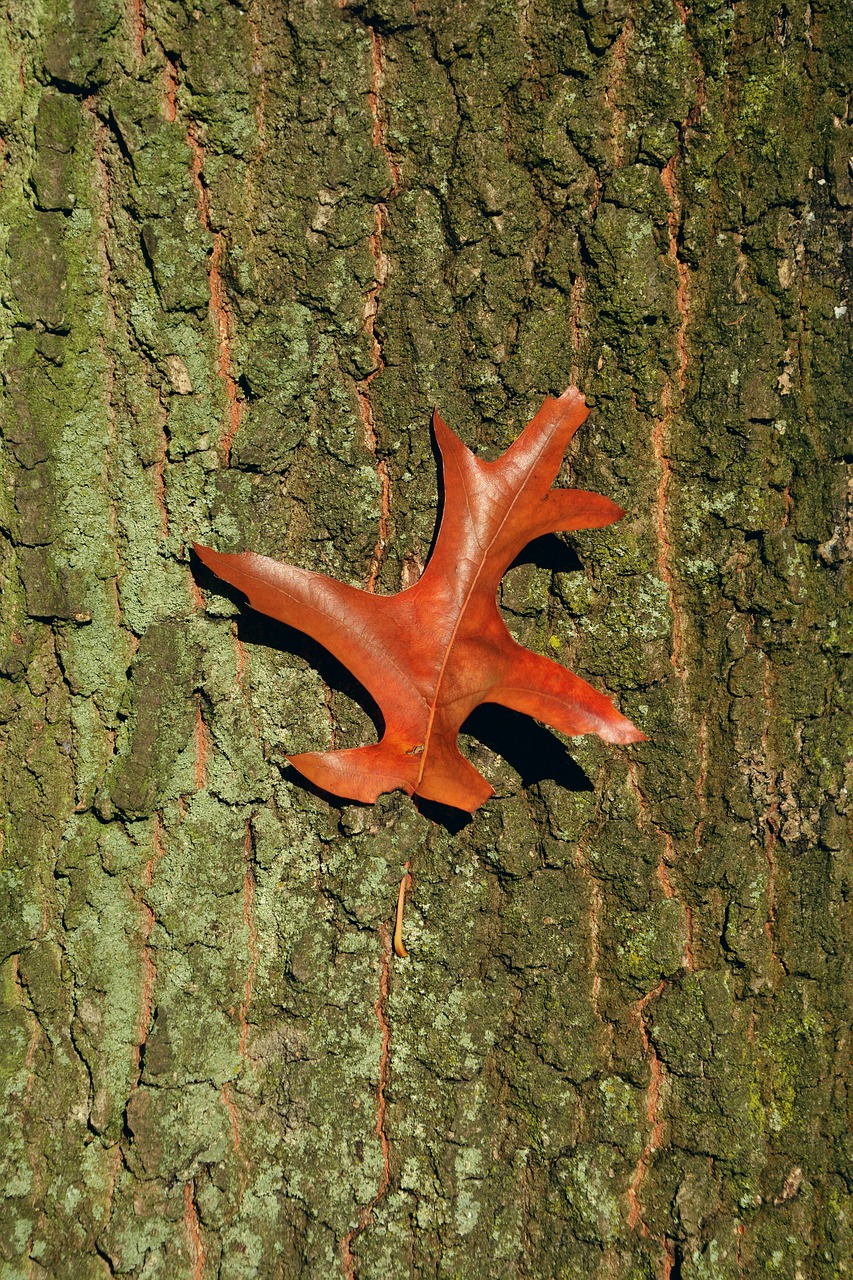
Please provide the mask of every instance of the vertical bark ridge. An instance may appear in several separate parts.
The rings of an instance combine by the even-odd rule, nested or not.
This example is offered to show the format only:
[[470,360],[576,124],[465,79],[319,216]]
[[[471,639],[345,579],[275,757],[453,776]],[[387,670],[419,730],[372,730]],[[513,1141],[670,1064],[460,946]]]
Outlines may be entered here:
[[[371,382],[381,373],[385,363],[376,329],[380,292],[387,280],[391,266],[382,246],[383,235],[390,214],[385,200],[376,203],[374,228],[370,237],[370,251],[374,261],[374,282],[369,288],[365,305],[365,326],[369,337],[374,368],[355,386],[365,430],[365,441],[370,452],[376,455],[378,439],[369,392]],[[380,107],[380,96],[383,78],[383,57],[381,40],[377,30],[369,28],[372,71],[368,99],[373,120],[373,144],[382,152],[391,175],[391,187],[387,197],[393,199],[400,191],[400,170],[388,147]],[[378,580],[383,556],[389,540],[391,500],[391,488],[387,460],[383,458],[377,464],[381,490],[378,538],[371,559],[366,589],[373,591]]]
[[[4,816],[0,911],[4,949],[2,1264],[16,1273],[222,1277],[335,1275],[667,1277],[842,1276],[853,1248],[844,1116],[849,839],[846,591],[850,560],[846,386],[851,127],[843,93],[850,27],[837,5],[561,5],[297,4],[109,6],[94,0],[48,0],[38,21],[10,10],[0,99],[3,310],[0,679]],[[575,380],[595,407],[571,457],[572,481],[618,500],[627,519],[509,571],[500,604],[518,641],[565,660],[620,699],[651,740],[625,753],[591,741],[560,744],[510,716],[472,723],[464,745],[497,796],[463,828],[387,796],[374,809],[335,805],[293,783],[284,754],[364,739],[370,720],[358,690],[299,640],[241,611],[187,564],[187,540],[259,550],[386,591],[417,573],[432,540],[436,493],[428,422],[435,404],[485,456],[505,448],[542,396]],[[406,914],[407,961],[391,958],[388,928],[404,860],[417,876]]]

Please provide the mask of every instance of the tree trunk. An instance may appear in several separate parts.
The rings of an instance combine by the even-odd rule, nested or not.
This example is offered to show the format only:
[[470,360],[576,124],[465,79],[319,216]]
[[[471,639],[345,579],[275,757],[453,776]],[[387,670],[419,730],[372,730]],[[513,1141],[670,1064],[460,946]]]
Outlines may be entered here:
[[[695,0],[370,0],[248,0],[24,0],[8,9],[2,45],[4,422],[0,655],[6,808],[2,873],[4,1161],[0,1280],[358,1277],[828,1280],[853,1274],[849,1086],[849,710],[841,675],[850,648],[849,394],[850,81],[850,13],[834,0]],[[595,408],[571,455],[572,479],[621,503],[626,519],[510,570],[500,600],[513,634],[613,694],[650,741],[622,748],[584,737],[566,746],[518,716],[479,716],[464,743],[499,793],[465,825],[394,794],[365,809],[305,789],[284,754],[370,741],[374,726],[347,674],[295,634],[251,614],[189,559],[189,542],[262,552],[389,594],[415,579],[429,551],[437,505],[430,409],[492,457],[512,440],[542,400],[575,380]],[[410,862],[405,961],[389,945],[398,885]]]

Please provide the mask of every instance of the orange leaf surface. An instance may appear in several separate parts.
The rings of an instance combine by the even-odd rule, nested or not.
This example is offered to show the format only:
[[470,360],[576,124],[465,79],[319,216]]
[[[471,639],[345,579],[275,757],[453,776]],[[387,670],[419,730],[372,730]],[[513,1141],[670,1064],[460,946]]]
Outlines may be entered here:
[[418,582],[393,596],[380,596],[254,553],[224,554],[195,544],[196,554],[212,572],[245,594],[251,607],[311,636],[344,664],[376,700],[386,726],[380,742],[346,750],[303,753],[288,757],[295,768],[321,788],[342,797],[372,804],[381,793],[397,790],[472,812],[494,794],[491,785],[458,750],[457,733],[475,707],[488,701],[523,712],[570,736],[594,732],[611,743],[641,741],[645,736],[613,707],[609,699],[564,667],[515,643],[500,615],[495,599],[502,576],[528,541],[550,532],[607,526],[625,513],[606,497],[577,489],[551,489],[568,442],[589,413],[581,393],[573,386],[557,399],[549,397],[509,449],[493,463],[476,458],[435,412],[433,424],[443,463],[445,496],[443,516],[433,555]]

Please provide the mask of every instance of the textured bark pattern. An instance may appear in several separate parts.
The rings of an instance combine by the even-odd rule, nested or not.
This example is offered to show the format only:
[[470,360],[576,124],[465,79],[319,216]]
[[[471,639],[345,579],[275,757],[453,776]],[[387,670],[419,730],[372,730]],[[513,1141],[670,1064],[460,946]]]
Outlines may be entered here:
[[[0,46],[4,408],[0,654],[6,807],[0,912],[3,960],[0,1280],[358,1277],[828,1280],[853,1271],[848,1081],[850,840],[844,770],[851,724],[840,675],[850,650],[849,442],[845,437],[851,178],[849,13],[842,1],[681,0],[382,0],[369,4],[276,0],[20,0],[8,8]],[[496,457],[542,400],[575,380],[596,408],[573,456],[572,482],[609,495],[629,512],[617,528],[573,537],[578,559],[551,552],[507,575],[501,605],[516,638],[613,692],[651,741],[624,749],[580,739],[568,755],[547,735],[483,718],[467,749],[499,794],[461,830],[388,795],[374,809],[335,805],[297,785],[282,754],[364,741],[371,723],[344,677],[294,635],[246,615],[189,565],[188,542],[256,550],[387,592],[415,579],[431,542],[436,498],[428,419],[436,403],[470,444]],[[413,867],[405,962],[391,959],[390,920],[403,862]]]

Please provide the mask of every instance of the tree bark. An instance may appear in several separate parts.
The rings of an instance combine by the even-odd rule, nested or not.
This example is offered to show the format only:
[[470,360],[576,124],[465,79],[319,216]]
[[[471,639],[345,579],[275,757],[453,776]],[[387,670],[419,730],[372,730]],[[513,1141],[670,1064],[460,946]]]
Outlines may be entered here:
[[[842,672],[850,651],[849,255],[852,204],[849,13],[835,0],[702,0],[348,1],[30,0],[8,8],[1,45],[4,411],[0,656],[5,806],[2,882],[4,1116],[0,1279],[355,1277],[835,1280],[853,1268],[849,1090],[850,703]],[[650,740],[625,749],[585,738],[566,744],[513,716],[481,716],[464,742],[499,794],[465,825],[392,794],[369,809],[303,788],[284,754],[372,740],[370,711],[346,674],[295,634],[250,614],[189,560],[189,542],[261,551],[387,594],[415,579],[430,549],[437,505],[431,407],[488,457],[505,448],[545,396],[574,380],[594,407],[570,458],[573,483],[611,496],[628,515],[510,570],[500,600],[513,634],[613,695]],[[404,863],[412,864],[403,961],[389,940]]]

